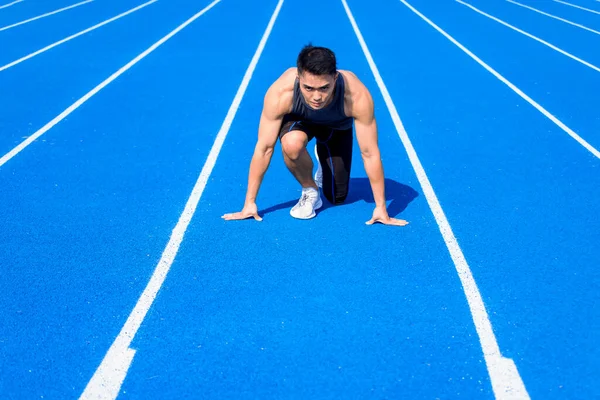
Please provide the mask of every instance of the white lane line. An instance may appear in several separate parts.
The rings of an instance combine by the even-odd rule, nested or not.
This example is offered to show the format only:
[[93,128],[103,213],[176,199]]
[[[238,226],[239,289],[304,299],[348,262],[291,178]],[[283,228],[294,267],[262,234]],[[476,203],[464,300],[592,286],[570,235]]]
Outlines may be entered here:
[[502,356],[490,321],[483,301],[471,271],[431,184],[403,125],[393,102],[361,33],[345,0],[341,0],[382,94],[401,140],[406,150],[412,165],[452,258],[463,286],[464,291],[479,338],[494,392],[497,398],[506,399],[529,399],[528,394],[513,361]]
[[164,281],[175,258],[186,230],[193,216],[234,118],[272,29],[281,8],[284,0],[279,1],[246,72],[214,142],[203,168],[189,198],[158,264],[149,282],[121,330],[90,381],[80,399],[114,399],[118,393],[132,361],[135,350],[129,348],[130,344],[142,323]]
[[14,1],[10,3],[2,5],[0,5],[0,9],[6,8],[14,5],[23,1],[25,0],[17,0],[15,1]]
[[600,14],[600,12],[592,9],[590,9],[577,5],[563,1],[559,0],[554,0],[555,2],[563,4],[576,8],[590,12],[596,14]]
[[[78,100],[49,122],[10,151],[0,158],[0,167],[1,167],[33,142],[65,118],[107,85],[113,81],[139,61],[167,40],[175,33],[172,33],[164,37],[110,76]],[[215,0],[210,7],[220,0]]]
[[600,32],[580,24],[573,22],[551,14],[545,12],[530,6],[511,0],[506,0],[506,1],[530,10],[534,11],[541,14],[558,20],[563,22],[580,28],[589,31],[598,35],[600,35]]
[[566,56],[600,73],[600,68],[573,55],[531,34],[513,26],[491,15],[486,13],[467,3],[461,0],[454,0],[457,2],[466,6],[470,8],[476,12],[489,18],[520,33],[533,39],[541,43]]
[[0,67],[0,72],[5,70],[18,64],[24,61],[47,51],[59,45],[69,41],[75,38],[85,34],[132,13],[141,9],[159,0],[151,0],[147,2],[109,19],[91,27],[58,41],[47,46],[10,63]]
[[517,87],[511,82],[478,57],[450,35],[409,4],[404,0],[399,0],[421,18],[459,48],[498,79],[506,85],[530,104],[564,131],[595,156],[600,159],[600,152],[596,149],[561,121]]
[[30,22],[50,16],[79,6],[95,1],[93,0],[86,0],[81,2],[50,12],[25,20],[6,26],[0,28],[0,32],[1,31],[7,30],[17,26],[23,25]]

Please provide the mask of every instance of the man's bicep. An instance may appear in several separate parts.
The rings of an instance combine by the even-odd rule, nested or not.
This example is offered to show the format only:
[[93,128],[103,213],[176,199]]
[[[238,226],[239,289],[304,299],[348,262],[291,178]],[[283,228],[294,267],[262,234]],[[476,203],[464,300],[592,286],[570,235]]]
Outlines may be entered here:
[[368,155],[377,149],[378,136],[376,119],[374,113],[374,107],[372,99],[368,92],[366,90],[355,104],[354,115],[354,121],[356,137],[361,151],[361,153]]
[[378,149],[378,138],[377,125],[376,121],[374,117],[366,119],[355,119],[355,132],[357,140],[361,153],[365,155],[369,155]]
[[279,116],[274,116],[264,112],[261,115],[258,134],[258,145],[262,150],[266,150],[274,147],[277,141],[279,134],[281,126],[282,118]]
[[265,95],[263,102],[263,107],[260,118],[258,133],[258,146],[261,150],[265,151],[270,148],[274,147],[278,138],[281,124],[283,116],[280,110],[280,97],[276,85],[272,85]]

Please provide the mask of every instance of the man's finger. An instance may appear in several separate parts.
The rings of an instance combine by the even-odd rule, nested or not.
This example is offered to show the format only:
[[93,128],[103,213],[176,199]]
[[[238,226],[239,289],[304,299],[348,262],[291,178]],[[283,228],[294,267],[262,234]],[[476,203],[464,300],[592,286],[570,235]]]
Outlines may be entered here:
[[241,217],[241,213],[237,212],[238,213],[229,213],[222,216],[223,219],[228,220],[233,220],[240,219]]
[[252,217],[256,220],[258,221],[262,221],[262,219],[259,215],[254,213],[250,214],[245,214],[242,212],[238,212],[234,213],[230,213],[222,215],[221,218],[225,220],[239,220],[246,219],[250,217]]
[[398,219],[394,218],[390,218],[389,223],[393,225],[399,226],[403,226],[408,225],[408,222],[405,220]]
[[365,223],[368,225],[372,225],[376,222],[379,222],[386,225],[403,226],[408,225],[408,222],[404,220],[393,218],[384,218],[386,219],[380,218],[371,218],[370,220]]

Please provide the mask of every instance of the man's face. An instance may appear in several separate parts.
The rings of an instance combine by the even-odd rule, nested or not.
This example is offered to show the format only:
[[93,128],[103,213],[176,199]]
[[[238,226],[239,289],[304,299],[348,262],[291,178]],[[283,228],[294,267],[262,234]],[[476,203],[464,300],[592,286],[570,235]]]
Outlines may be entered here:
[[319,109],[323,108],[329,104],[334,90],[337,73],[334,75],[313,75],[307,72],[298,75],[301,92],[308,105],[314,109]]

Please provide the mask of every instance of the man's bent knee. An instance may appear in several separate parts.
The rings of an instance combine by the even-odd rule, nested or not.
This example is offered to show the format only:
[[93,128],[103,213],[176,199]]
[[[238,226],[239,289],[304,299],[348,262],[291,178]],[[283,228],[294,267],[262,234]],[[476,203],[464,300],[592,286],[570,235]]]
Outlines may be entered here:
[[286,157],[287,157],[293,161],[297,160],[305,150],[307,142],[307,136],[304,132],[300,131],[292,131],[287,133],[283,136],[281,140],[282,150]]
[[327,188],[323,187],[323,193],[326,198],[331,204],[336,205],[340,205],[344,203],[347,197],[348,193],[348,187],[346,186],[342,188],[335,188],[335,190],[327,190]]
[[347,192],[346,192],[342,194],[336,194],[335,200],[334,203],[336,205],[340,205],[344,203],[347,197]]

